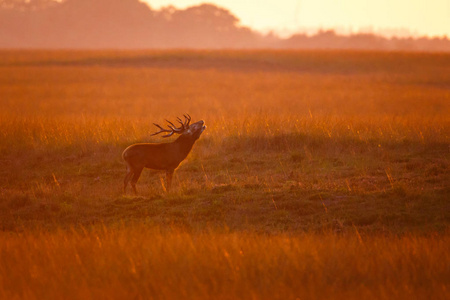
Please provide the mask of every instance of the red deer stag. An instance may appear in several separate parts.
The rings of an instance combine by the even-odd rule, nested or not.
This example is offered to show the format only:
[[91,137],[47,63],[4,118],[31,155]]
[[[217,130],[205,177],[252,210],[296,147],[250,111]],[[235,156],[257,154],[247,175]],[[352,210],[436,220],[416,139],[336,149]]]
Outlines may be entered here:
[[169,137],[176,133],[181,135],[175,141],[167,143],[142,143],[134,144],[125,149],[122,156],[126,163],[127,169],[127,173],[124,179],[124,194],[129,181],[135,194],[137,194],[136,188],[136,184],[144,168],[166,171],[166,182],[167,186],[166,190],[169,191],[171,184],[174,171],[187,156],[191,150],[195,142],[206,128],[203,119],[197,122],[189,125],[192,117],[184,115],[185,119],[184,123],[179,117],[177,121],[182,125],[178,128],[171,122],[167,120],[169,129],[164,129],[159,124],[153,124],[161,130],[151,135],[156,135],[162,133],[167,133],[164,138]]

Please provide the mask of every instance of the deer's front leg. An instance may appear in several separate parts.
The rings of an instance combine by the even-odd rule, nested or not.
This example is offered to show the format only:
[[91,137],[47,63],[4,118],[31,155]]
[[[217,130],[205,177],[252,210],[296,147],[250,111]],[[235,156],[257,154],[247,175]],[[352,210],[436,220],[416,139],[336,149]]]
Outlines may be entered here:
[[166,174],[167,189],[166,189],[168,193],[169,191],[172,183],[172,179],[174,171],[174,170],[168,170],[167,169]]

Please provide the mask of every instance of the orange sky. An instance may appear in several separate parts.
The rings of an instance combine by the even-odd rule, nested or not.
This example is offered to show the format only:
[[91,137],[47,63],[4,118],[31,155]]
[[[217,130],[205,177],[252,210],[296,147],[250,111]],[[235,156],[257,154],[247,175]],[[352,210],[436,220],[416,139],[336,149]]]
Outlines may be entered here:
[[242,24],[264,32],[272,29],[281,34],[289,34],[293,32],[312,32],[319,28],[327,29],[335,28],[340,32],[346,33],[358,31],[400,35],[409,35],[450,36],[450,0],[319,0],[215,0],[211,1],[193,0],[145,0],[152,8],[157,9],[163,6],[172,5],[178,8],[182,8],[206,2],[212,3],[228,9],[240,19]]

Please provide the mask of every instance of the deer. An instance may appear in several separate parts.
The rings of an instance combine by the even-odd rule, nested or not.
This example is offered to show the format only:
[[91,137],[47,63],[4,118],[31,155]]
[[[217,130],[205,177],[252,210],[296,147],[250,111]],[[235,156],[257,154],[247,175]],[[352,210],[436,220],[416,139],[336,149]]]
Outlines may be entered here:
[[150,135],[153,136],[163,133],[167,133],[162,138],[167,138],[175,134],[181,135],[172,142],[160,143],[137,143],[129,146],[122,152],[122,157],[126,164],[127,173],[124,179],[124,192],[125,194],[128,183],[130,183],[135,195],[137,195],[136,184],[144,168],[156,170],[161,170],[166,172],[166,192],[169,192],[172,183],[172,179],[174,172],[180,164],[188,155],[193,147],[194,143],[198,140],[202,133],[207,128],[203,120],[190,124],[191,118],[188,113],[187,115],[183,115],[185,119],[184,123],[178,116],[177,120],[180,126],[176,127],[173,123],[167,120],[168,130],[155,123],[152,123],[160,130]]

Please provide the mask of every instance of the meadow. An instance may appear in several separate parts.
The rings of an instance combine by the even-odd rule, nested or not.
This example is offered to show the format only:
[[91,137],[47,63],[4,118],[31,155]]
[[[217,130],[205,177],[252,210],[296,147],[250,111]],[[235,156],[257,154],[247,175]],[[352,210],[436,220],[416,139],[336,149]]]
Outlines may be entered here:
[[[1,51],[0,62],[0,298],[49,299],[65,298],[248,299],[408,298],[443,299],[449,297],[450,279],[449,234],[450,210],[450,55],[394,52],[309,51],[176,51]],[[164,174],[145,169],[137,185],[139,196],[122,193],[125,166],[120,155],[128,145],[138,142],[163,142],[167,140],[150,135],[158,129],[152,123],[161,124],[189,112],[194,121],[203,119],[208,127],[175,174],[171,193],[163,191]]]

